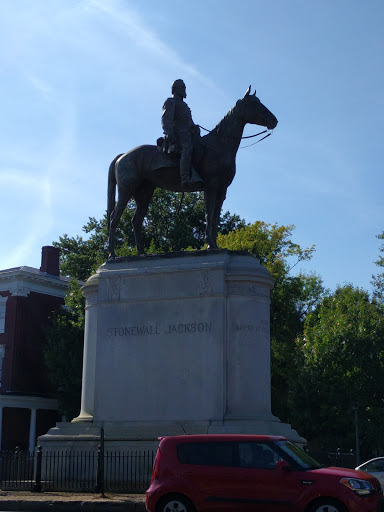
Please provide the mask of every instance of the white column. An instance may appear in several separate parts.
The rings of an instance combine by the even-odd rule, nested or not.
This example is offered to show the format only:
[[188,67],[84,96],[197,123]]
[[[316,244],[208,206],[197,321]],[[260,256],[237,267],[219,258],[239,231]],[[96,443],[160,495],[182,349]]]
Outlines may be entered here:
[[3,408],[4,407],[0,406],[0,449],[1,451],[2,437],[2,426],[3,412]]
[[36,427],[36,409],[34,408],[32,409],[31,410],[30,424],[29,437],[29,451],[32,452],[34,451],[35,447]]
[[83,295],[86,299],[85,318],[84,343],[83,369],[82,380],[81,408],[80,415],[72,420],[72,422],[87,421],[93,421],[95,392],[96,367],[97,323],[98,316],[97,297],[97,293],[95,293],[95,286],[92,280],[96,276],[92,276],[82,288]]

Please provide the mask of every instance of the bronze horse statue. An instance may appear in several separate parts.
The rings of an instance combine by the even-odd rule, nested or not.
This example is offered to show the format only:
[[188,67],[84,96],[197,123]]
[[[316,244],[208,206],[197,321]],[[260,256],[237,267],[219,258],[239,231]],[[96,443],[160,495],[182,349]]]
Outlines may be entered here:
[[[278,122],[276,118],[260,101],[256,96],[256,91],[250,95],[251,86],[246,93],[225,116],[211,132],[200,138],[200,155],[193,158],[193,166],[203,181],[203,185],[198,190],[204,190],[206,227],[205,240],[209,249],[217,249],[216,239],[221,208],[226,196],[226,192],[235,175],[236,169],[235,161],[245,125],[248,123],[262,126],[273,130]],[[108,196],[107,219],[109,231],[108,245],[110,257],[115,257],[116,227],[129,200],[133,197],[137,206],[132,221],[138,255],[145,254],[142,236],[142,224],[155,189],[158,187],[172,191],[186,191],[181,188],[178,160],[160,152],[156,145],[142,145],[116,157],[110,165],[108,179]],[[118,199],[115,203],[116,185],[118,189]]]

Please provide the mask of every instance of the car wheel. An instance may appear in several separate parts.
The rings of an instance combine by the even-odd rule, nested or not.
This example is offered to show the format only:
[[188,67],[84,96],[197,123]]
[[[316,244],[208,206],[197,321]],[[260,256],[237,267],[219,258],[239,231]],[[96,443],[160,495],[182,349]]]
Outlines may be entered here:
[[190,500],[185,497],[181,495],[168,495],[161,499],[158,504],[156,508],[156,512],[195,512],[195,509],[193,505]]
[[334,500],[331,498],[326,498],[315,501],[309,509],[309,512],[348,512],[345,506],[336,500]]

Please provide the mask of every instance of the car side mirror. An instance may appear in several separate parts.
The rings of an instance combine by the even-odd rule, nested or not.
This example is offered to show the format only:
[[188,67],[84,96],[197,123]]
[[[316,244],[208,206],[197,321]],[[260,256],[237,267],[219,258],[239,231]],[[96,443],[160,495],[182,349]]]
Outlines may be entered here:
[[276,462],[276,469],[284,471],[288,471],[290,470],[290,466],[288,462],[283,460],[280,460]]

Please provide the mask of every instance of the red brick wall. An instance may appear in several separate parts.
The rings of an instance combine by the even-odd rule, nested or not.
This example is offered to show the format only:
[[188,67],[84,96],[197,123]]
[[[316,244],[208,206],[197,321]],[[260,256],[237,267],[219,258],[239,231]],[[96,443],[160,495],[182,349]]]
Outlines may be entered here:
[[16,298],[12,298],[9,292],[0,292],[0,295],[4,297],[8,297],[6,304],[5,331],[4,333],[0,333],[0,344],[5,345],[5,356],[3,360],[2,373],[1,392],[5,392],[11,388],[12,367],[14,356],[14,348],[15,324]]
[[37,394],[48,394],[54,391],[48,379],[48,373],[44,361],[43,349],[44,343],[44,335],[43,328],[47,323],[49,315],[63,304],[63,299],[56,297],[31,292],[28,297],[10,296],[7,301],[5,325],[5,333],[0,335],[0,343],[6,344],[6,352],[3,362],[2,393],[7,391]]

